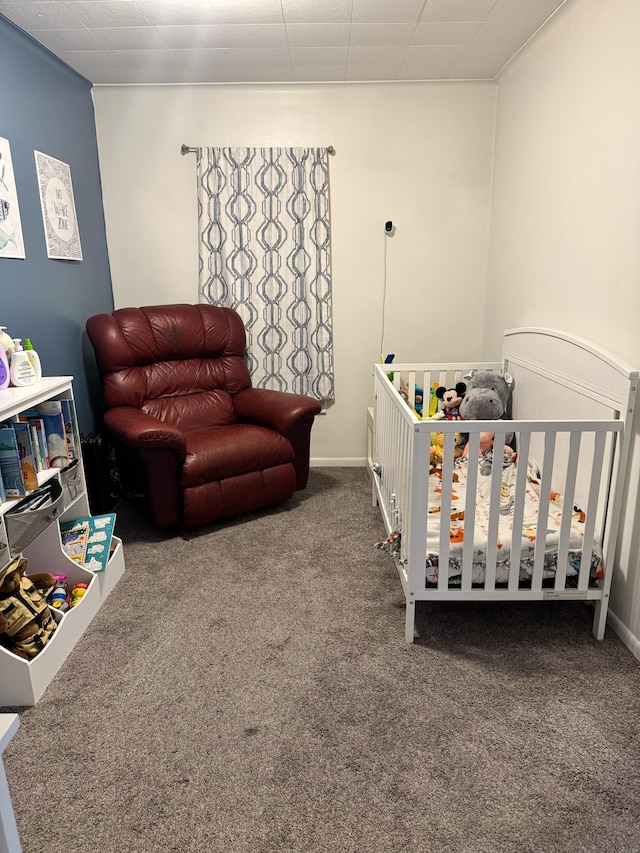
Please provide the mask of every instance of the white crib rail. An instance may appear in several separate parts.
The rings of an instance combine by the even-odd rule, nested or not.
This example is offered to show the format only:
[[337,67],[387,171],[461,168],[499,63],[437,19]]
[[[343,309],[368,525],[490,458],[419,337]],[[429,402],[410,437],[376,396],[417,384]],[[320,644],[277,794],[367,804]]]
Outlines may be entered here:
[[[424,405],[428,407],[428,390],[435,381],[450,387],[471,368],[496,369],[495,363],[474,365],[426,366],[394,365],[393,381],[388,381],[389,365],[375,367],[374,440],[375,486],[388,533],[401,528],[400,552],[395,559],[407,600],[406,640],[412,642],[415,600],[427,599],[508,599],[579,598],[600,600],[608,596],[615,538],[608,535],[610,485],[619,481],[621,442],[617,440],[625,425],[619,419],[569,420],[464,421],[464,432],[469,434],[469,458],[477,458],[481,432],[495,431],[494,447],[502,447],[509,432],[515,432],[518,457],[514,503],[513,530],[522,529],[528,460],[532,459],[532,448],[542,452],[542,459],[533,454],[540,469],[539,519],[547,519],[552,491],[560,490],[564,498],[557,550],[557,570],[553,582],[543,582],[546,538],[544,534],[536,536],[531,583],[523,584],[519,577],[521,540],[514,536],[508,584],[496,583],[502,466],[492,465],[485,578],[482,586],[473,585],[473,535],[462,537],[462,572],[459,586],[451,585],[448,569],[451,546],[449,525],[443,521],[451,516],[455,434],[461,431],[461,422],[421,420],[411,408],[417,386],[425,390]],[[444,432],[440,526],[437,587],[427,586],[425,565],[427,541],[430,433]],[[564,570],[570,550],[571,523],[575,503],[586,516],[579,575],[568,578]],[[478,465],[469,466],[463,524],[475,524]],[[605,578],[595,587],[591,575],[591,555],[596,534],[603,543]],[[409,405],[398,392],[401,384],[408,391]],[[601,618],[598,633],[604,633],[604,624]]]

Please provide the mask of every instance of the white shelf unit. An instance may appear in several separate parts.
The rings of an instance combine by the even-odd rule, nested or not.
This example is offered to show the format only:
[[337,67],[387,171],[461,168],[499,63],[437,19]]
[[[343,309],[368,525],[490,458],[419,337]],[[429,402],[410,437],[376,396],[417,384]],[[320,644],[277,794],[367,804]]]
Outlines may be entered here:
[[[91,515],[82,460],[76,464],[65,469],[52,468],[38,474],[39,486],[56,477],[62,486],[60,497],[44,509],[21,513],[14,520],[8,511],[17,501],[6,501],[0,505],[0,567],[4,566],[21,554],[27,559],[27,574],[42,572],[67,575],[70,587],[82,581],[90,585],[78,605],[64,613],[52,608],[58,627],[45,648],[29,662],[0,646],[0,707],[32,706],[36,704],[124,571],[125,565],[121,540],[114,536],[116,547],[104,572],[95,574],[70,559],[62,549],[59,522]],[[48,401],[67,399],[74,405],[71,377],[43,377],[42,381],[30,386],[0,390],[0,422]]]

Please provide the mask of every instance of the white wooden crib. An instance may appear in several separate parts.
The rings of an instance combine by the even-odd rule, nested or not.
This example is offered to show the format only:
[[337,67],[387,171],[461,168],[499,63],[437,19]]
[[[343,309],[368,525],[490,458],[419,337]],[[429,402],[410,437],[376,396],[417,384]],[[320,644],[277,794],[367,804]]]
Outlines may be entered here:
[[[415,602],[431,600],[536,600],[591,599],[595,605],[593,632],[599,640],[604,636],[638,376],[638,372],[588,341],[553,330],[525,327],[504,332],[502,362],[465,364],[406,364],[374,365],[373,497],[380,507],[389,538],[385,547],[393,554],[406,598],[405,640],[414,642]],[[426,413],[429,390],[435,382],[451,388],[471,369],[506,371],[514,378],[511,421],[455,421],[422,419],[415,413],[416,388],[424,389]],[[495,431],[495,447],[503,447],[508,432],[515,433],[516,458],[496,453],[496,465],[456,460],[456,433],[468,433],[468,460],[478,460],[481,432]],[[442,463],[429,465],[432,432],[444,435]],[[543,528],[530,519],[548,519]],[[509,529],[523,533],[509,538]]]

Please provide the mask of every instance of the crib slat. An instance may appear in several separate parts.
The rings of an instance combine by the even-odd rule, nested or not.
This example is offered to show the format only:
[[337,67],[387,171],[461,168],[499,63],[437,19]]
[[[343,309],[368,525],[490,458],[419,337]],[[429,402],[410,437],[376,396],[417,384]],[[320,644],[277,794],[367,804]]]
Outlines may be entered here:
[[581,433],[571,431],[570,436],[570,443],[566,477],[563,495],[563,508],[557,556],[556,574],[554,584],[554,590],[566,589],[567,568],[572,518],[581,438]]
[[486,571],[484,587],[485,591],[495,589],[498,551],[498,543],[501,496],[503,451],[506,435],[505,431],[496,431],[494,435],[494,443],[492,457],[492,466],[487,548]]
[[517,590],[519,586],[520,570],[520,563],[522,548],[524,509],[526,489],[528,478],[528,464],[531,436],[531,432],[519,432],[517,446],[518,450],[516,483],[514,501],[515,499],[512,529],[512,539],[508,587],[510,591]]
[[538,512],[534,561],[531,586],[532,590],[540,591],[542,587],[547,525],[550,497],[553,464],[556,441],[556,432],[545,433],[545,445]]
[[[474,531],[475,527],[475,514],[477,494],[478,464],[471,464],[467,462],[467,490],[465,503],[464,532],[461,589],[469,592],[472,588]],[[470,433],[469,438],[467,452],[469,460],[477,460],[479,452],[480,433]]]
[[600,489],[605,445],[607,434],[603,432],[595,433],[594,450],[584,531],[583,535],[582,552],[578,580],[578,589],[587,589],[589,584],[590,569],[595,530],[597,507]]
[[442,465],[440,531],[438,581],[438,590],[448,589],[449,581],[449,567],[450,537],[454,454],[455,434],[452,430],[444,433],[444,444]]

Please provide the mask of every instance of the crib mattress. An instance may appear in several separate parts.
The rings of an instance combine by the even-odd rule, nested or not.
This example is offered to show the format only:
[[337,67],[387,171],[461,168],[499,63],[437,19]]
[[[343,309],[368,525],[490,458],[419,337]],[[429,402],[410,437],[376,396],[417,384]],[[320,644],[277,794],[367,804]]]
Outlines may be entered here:
[[[540,472],[535,462],[527,461],[527,470],[519,572],[519,581],[521,585],[531,579],[537,540],[541,533],[545,536],[543,568],[543,579],[554,578],[557,570],[558,549],[563,511],[563,495],[552,492],[546,524],[540,524]],[[498,560],[496,570],[496,583],[507,583],[511,567],[511,551],[518,463],[515,454],[503,454],[498,532]],[[487,548],[492,472],[491,452],[479,457],[476,497],[476,509],[473,534],[472,584],[483,584],[486,571]],[[468,461],[460,458],[455,464],[452,491],[450,527],[449,584],[460,583],[462,571],[462,550],[465,537],[469,536],[472,525],[464,519],[468,476]],[[428,584],[437,583],[439,571],[438,551],[440,546],[441,510],[441,481],[435,472],[429,478],[429,494],[427,528],[426,578]],[[584,513],[574,507],[572,511],[567,562],[561,569],[568,577],[579,573],[584,535]],[[603,572],[600,543],[595,536],[591,561],[591,577],[601,577]]]

